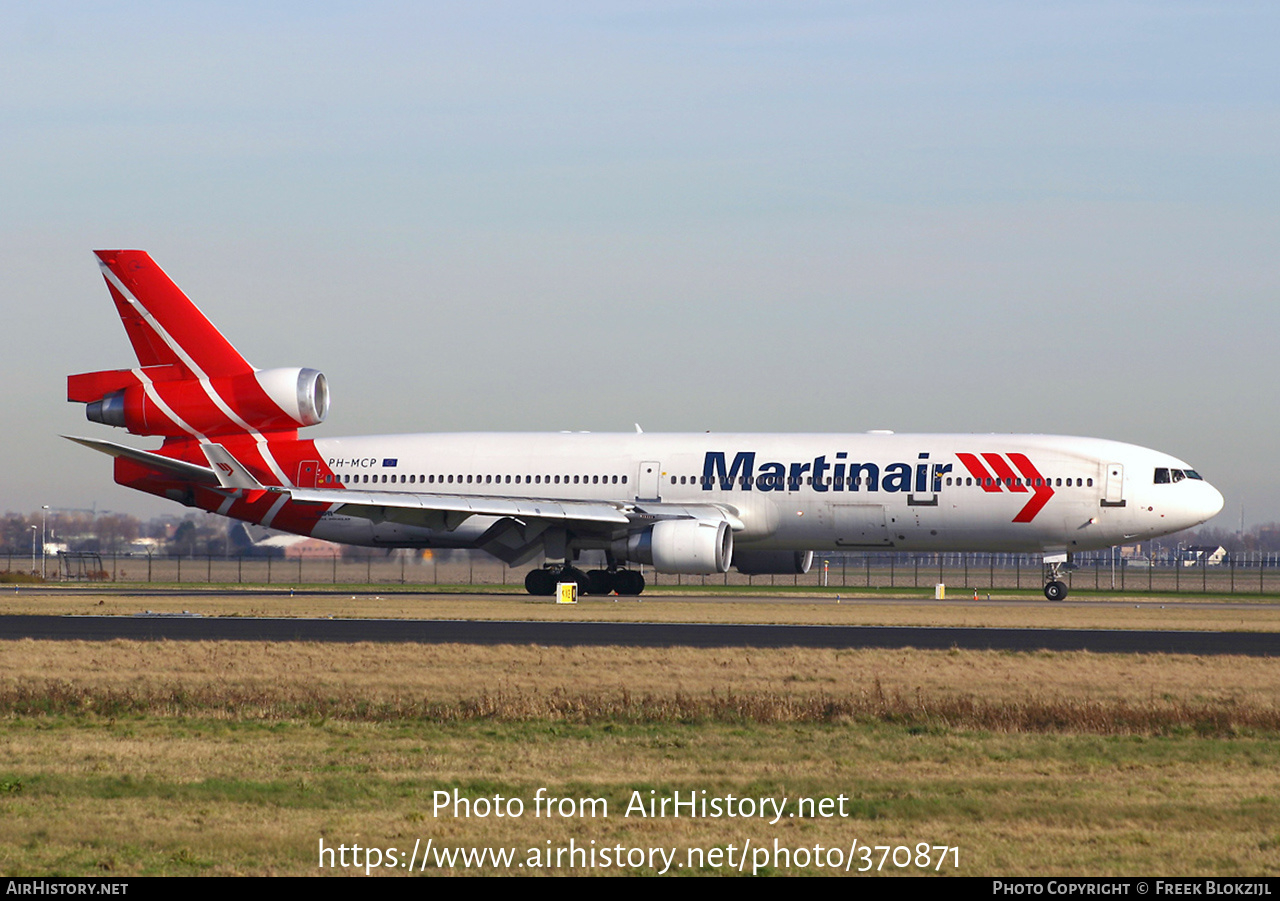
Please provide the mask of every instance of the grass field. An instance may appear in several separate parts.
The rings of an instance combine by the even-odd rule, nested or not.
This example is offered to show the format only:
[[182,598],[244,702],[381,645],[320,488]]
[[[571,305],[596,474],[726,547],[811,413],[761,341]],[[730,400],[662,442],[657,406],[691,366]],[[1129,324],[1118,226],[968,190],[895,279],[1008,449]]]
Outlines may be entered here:
[[[960,849],[941,872],[968,874],[1273,874],[1280,865],[1280,816],[1276,796],[1277,745],[1269,738],[987,732],[876,722],[750,724],[718,722],[572,723],[544,720],[262,721],[188,716],[109,720],[17,719],[5,728],[6,775],[0,835],[5,874],[317,873],[318,843],[408,848],[417,840],[462,847],[544,848],[568,843],[680,848],[738,846],[830,847],[938,845]],[[823,819],[641,819],[622,815],[632,792],[667,794],[677,791],[786,799],[791,813],[798,797],[847,798],[846,817]],[[437,789],[469,797],[522,797],[527,815],[503,820],[433,814]],[[557,797],[607,799],[609,817],[532,817],[538,787]],[[487,872],[495,867],[430,867],[427,871]]]
[[[919,873],[918,845],[928,844],[929,872],[966,874],[1275,874],[1280,867],[1280,661],[1256,658],[937,651],[726,650],[140,642],[17,642],[0,645],[0,873],[11,874],[306,874],[365,871],[319,867],[319,845],[396,848],[402,861],[413,846],[519,849],[511,864],[431,861],[424,872],[661,872],[665,861],[590,869],[580,861],[545,864],[547,852],[565,848],[679,849],[667,872],[738,872],[736,862],[685,856],[689,849],[751,852],[745,871],[827,874],[835,850],[858,871],[864,846],[886,846],[913,863],[899,870],[888,856],[882,872]],[[508,619],[512,610],[564,616],[773,621],[853,621],[971,616],[993,625],[1007,615],[1063,625],[1106,617],[1149,625],[1176,616],[1240,628],[1274,628],[1271,609],[1133,603],[993,607],[813,600],[590,602],[568,611],[518,598],[413,597],[386,599],[429,616],[460,608]],[[642,800],[688,793],[768,799],[783,806],[783,817],[626,817],[634,792]],[[519,798],[522,817],[458,816],[434,808],[438,791],[465,799]],[[537,789],[557,798],[603,800],[609,815],[533,816]],[[226,598],[103,598],[102,609],[185,607],[230,603]],[[329,604],[382,610],[375,599],[295,598],[289,614],[322,613]],[[797,816],[800,798],[828,799],[844,816]],[[281,601],[260,595],[230,599],[245,616]],[[773,842],[802,857],[772,858]]]

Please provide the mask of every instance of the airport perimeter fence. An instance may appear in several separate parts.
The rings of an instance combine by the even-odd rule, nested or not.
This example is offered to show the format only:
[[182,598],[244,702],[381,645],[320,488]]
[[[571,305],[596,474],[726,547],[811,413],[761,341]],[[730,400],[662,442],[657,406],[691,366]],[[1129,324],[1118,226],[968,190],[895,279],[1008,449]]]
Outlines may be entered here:
[[[82,553],[51,555],[44,560],[48,580],[153,584],[236,584],[290,587],[307,585],[522,586],[525,575],[542,561],[512,568],[485,554],[464,552],[426,553],[399,551],[296,557]],[[953,591],[1039,590],[1043,585],[1040,555],[975,553],[914,554],[838,553],[816,554],[810,573],[746,576],[735,571],[711,576],[655,574],[651,567],[641,567],[649,586],[746,586],[860,588],[931,588],[941,582]],[[1237,554],[1219,564],[1171,560],[1151,564],[1108,557],[1104,554],[1078,555],[1061,576],[1071,589],[1168,592],[1257,594],[1280,593],[1280,553]],[[18,551],[4,555],[5,572],[12,574],[38,573],[40,561]],[[599,564],[585,560],[577,564],[585,570]]]

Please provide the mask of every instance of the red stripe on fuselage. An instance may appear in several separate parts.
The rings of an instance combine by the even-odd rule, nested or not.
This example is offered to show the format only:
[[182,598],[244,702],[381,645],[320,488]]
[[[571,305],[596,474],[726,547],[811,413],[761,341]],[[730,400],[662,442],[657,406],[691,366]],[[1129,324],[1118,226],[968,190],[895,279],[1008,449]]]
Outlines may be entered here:
[[[332,477],[332,471],[322,459],[313,440],[300,440],[292,436],[269,435],[265,447],[248,436],[233,437],[232,440],[221,442],[232,455],[255,474],[263,484],[278,484],[278,480],[267,469],[262,457],[263,449],[267,450],[292,482],[296,481],[300,464],[307,462],[317,464],[316,480],[324,479],[326,487],[342,488]],[[271,519],[269,527],[302,535],[311,535],[326,508],[321,505],[286,502]],[[227,513],[231,516],[262,524],[279,496],[274,493],[251,501],[239,498]],[[251,465],[249,459],[258,461]]]
[[1026,492],[1029,488],[1034,492],[1033,496],[1011,521],[1018,523],[1030,523],[1055,493],[1026,456],[1020,453],[1007,453],[1008,460],[1016,466],[1024,481],[1020,483],[1018,476],[1002,456],[994,453],[982,453],[983,457],[997,474],[994,479],[975,454],[957,453],[957,457],[970,473],[987,492],[999,492],[1003,483],[1012,492]]
[[[245,492],[188,483],[125,458],[115,460],[115,481],[122,485],[172,500],[189,500],[197,507],[212,513],[221,511],[228,497],[236,497],[222,515],[248,522],[263,524],[281,495],[273,492]],[[298,465],[304,461],[319,462],[319,475],[326,477],[327,487],[343,487],[332,479],[332,472],[322,460],[313,441],[272,435],[269,451],[286,473],[296,476]],[[311,535],[326,508],[320,505],[286,502],[270,521],[270,527],[302,535]],[[241,435],[220,443],[264,485],[277,485],[279,481],[263,461],[261,446],[251,436]],[[197,441],[185,439],[170,439],[157,453],[203,466],[209,465]]]
[[997,476],[1010,491],[1014,492],[1025,493],[1027,488],[1020,484],[1016,474],[1006,461],[999,454],[991,453],[983,453],[982,456],[992,468]]
[[1044,507],[1055,493],[1052,487],[1048,485],[1049,480],[1042,476],[1026,456],[1020,453],[1009,453],[1008,457],[1014,464],[1032,487],[1034,495],[1012,521],[1016,523],[1031,522]]
[[970,473],[987,492],[1000,492],[1000,488],[992,476],[982,464],[975,455],[967,453],[957,453],[957,457]]

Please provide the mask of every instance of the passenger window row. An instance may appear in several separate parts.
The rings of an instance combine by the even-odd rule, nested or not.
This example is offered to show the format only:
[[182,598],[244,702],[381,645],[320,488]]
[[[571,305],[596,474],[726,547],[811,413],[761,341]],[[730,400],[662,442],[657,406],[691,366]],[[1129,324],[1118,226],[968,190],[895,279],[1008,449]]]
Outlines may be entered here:
[[[1013,478],[999,479],[995,478],[977,479],[970,477],[946,477],[945,486],[984,486],[1001,485],[1034,487],[1051,486],[1064,487],[1064,478]],[[795,479],[772,475],[743,476],[733,479],[740,486],[769,486],[785,484],[795,489]],[[829,476],[822,482],[827,486],[834,486],[839,483],[849,487],[872,486],[874,481],[869,477],[847,477],[841,481]],[[670,476],[671,485],[700,485],[704,487],[714,487],[717,480],[691,476]],[[1069,487],[1093,487],[1093,478],[1066,478],[1065,485]],[[803,479],[803,485],[813,486],[815,480],[811,476]]]
[[522,484],[527,485],[566,484],[628,484],[627,475],[572,475],[516,475],[432,474],[428,475],[410,474],[336,474],[322,476],[321,484],[422,484],[435,485],[466,484],[470,485],[485,484]]
[[[549,475],[399,474],[336,474],[321,476],[321,484],[338,484],[487,485],[572,485],[629,484],[627,475]],[[1064,487],[1093,487],[1093,478],[995,478],[951,477],[945,479],[945,486],[990,487],[998,485],[1031,487],[1050,486]],[[740,476],[733,480],[741,487],[785,487],[796,490],[795,480],[773,475],[762,475],[754,477]],[[1154,479],[1156,484],[1180,481],[1184,478],[1202,479],[1194,470],[1156,468]],[[718,479],[693,476],[670,476],[671,484],[714,488]],[[840,479],[844,486],[855,490],[859,487],[877,487],[870,476]],[[838,483],[833,477],[825,477],[825,486],[833,487]],[[810,476],[803,479],[803,485],[812,486],[815,480]]]

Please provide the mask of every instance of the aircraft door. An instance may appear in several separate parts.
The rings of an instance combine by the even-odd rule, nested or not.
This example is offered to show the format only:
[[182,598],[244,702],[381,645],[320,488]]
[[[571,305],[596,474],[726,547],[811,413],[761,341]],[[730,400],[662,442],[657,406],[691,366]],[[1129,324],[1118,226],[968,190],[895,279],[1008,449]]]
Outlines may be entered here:
[[659,461],[642,461],[639,466],[637,475],[636,494],[636,500],[660,501],[660,482],[661,470]]
[[1123,492],[1123,464],[1117,463],[1109,463],[1106,468],[1105,491],[1101,506],[1120,507],[1126,506]]
[[301,488],[316,488],[317,476],[320,466],[319,461],[302,461],[299,465],[296,485]]

